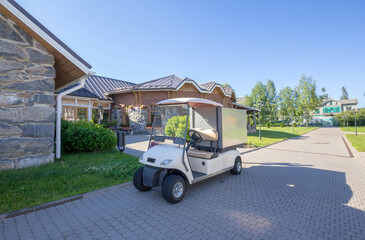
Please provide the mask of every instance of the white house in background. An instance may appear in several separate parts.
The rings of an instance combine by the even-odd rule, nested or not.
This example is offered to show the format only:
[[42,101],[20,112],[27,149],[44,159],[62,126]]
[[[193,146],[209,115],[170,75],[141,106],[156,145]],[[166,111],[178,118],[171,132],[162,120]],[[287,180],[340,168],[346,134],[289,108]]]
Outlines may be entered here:
[[314,116],[320,117],[327,116],[333,116],[346,111],[357,110],[358,99],[338,100],[336,100],[332,98],[330,98],[328,99],[323,100],[322,104],[315,110]]

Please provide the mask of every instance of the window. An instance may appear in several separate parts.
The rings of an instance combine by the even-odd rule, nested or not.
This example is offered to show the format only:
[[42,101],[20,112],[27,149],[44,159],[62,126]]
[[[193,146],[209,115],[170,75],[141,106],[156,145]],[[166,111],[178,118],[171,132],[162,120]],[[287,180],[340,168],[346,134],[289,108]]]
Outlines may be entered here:
[[110,110],[103,110],[102,113],[102,119],[100,119],[100,124],[109,124],[110,122]]
[[84,120],[84,121],[88,120],[88,110],[87,108],[83,108],[77,107],[77,120]]
[[99,109],[92,109],[92,118],[93,122],[99,124],[99,117],[100,119]]
[[315,112],[317,115],[319,113],[319,109],[316,109]]
[[75,121],[76,117],[75,119],[75,108],[73,107],[63,106],[63,119],[71,121]]
[[158,115],[156,115],[156,105],[151,105],[150,108],[150,117],[151,123],[152,125],[155,120],[156,117],[156,122],[155,126],[161,126],[160,120],[160,116]]
[[81,107],[63,106],[63,118],[66,120],[72,121],[83,120],[88,120],[88,109],[86,108]]

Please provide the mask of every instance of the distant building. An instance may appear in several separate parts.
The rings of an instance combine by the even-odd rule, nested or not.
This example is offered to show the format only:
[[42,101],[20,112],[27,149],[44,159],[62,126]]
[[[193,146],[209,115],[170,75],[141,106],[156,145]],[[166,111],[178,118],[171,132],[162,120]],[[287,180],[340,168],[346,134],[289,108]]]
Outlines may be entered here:
[[355,110],[357,110],[358,99],[338,100],[336,100],[332,98],[328,98],[330,99],[325,99],[322,103],[314,112],[312,121],[316,124],[318,124],[324,126],[333,126],[335,122],[334,116],[343,112]]
[[317,108],[314,113],[314,116],[333,116],[346,111],[357,110],[358,99],[338,100],[336,100],[332,98],[328,98],[330,99],[326,99],[322,102],[321,106],[317,107]]

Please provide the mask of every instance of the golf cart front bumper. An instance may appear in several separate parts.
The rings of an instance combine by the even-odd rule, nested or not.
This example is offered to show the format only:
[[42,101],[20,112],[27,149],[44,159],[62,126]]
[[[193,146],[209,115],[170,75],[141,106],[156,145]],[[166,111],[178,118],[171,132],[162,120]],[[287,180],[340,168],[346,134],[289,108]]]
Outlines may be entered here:
[[149,166],[145,166],[143,170],[143,184],[150,187],[161,186],[165,176],[167,173],[167,169],[162,168],[158,168]]

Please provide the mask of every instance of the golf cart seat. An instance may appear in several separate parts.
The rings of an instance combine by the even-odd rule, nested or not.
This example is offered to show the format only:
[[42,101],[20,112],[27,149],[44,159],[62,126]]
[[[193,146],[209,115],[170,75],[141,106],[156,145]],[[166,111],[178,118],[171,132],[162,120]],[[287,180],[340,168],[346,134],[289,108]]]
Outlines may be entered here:
[[217,141],[218,139],[218,132],[216,130],[210,129],[193,128],[190,130],[193,130],[197,132],[201,135],[203,141]]
[[214,153],[214,152],[205,151],[203,150],[193,149],[189,149],[187,153],[188,156],[193,157],[205,159],[211,159]]

